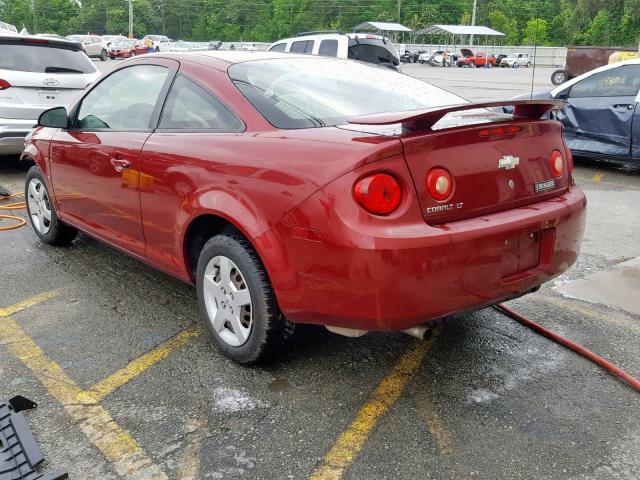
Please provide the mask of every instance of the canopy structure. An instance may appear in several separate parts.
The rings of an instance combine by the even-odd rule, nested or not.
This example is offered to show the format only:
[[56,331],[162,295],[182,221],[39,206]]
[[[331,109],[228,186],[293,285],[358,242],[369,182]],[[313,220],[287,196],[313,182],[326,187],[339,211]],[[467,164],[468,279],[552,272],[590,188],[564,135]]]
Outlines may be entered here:
[[485,26],[455,25],[432,25],[414,32],[415,35],[467,35],[490,36],[505,36],[505,34]]
[[398,23],[382,22],[364,22],[353,27],[353,31],[365,31],[388,32],[412,32],[412,30]]

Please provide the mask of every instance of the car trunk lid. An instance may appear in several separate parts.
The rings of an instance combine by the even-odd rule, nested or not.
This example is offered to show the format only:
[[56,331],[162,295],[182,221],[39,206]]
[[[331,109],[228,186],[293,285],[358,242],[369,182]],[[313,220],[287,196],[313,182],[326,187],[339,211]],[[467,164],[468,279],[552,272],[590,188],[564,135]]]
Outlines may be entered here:
[[[349,120],[353,123],[364,122],[368,124],[388,125],[392,120],[401,123],[405,133],[401,136],[406,160],[412,175],[425,221],[431,224],[440,224],[484,215],[530,204],[556,196],[565,190],[570,182],[561,125],[554,121],[540,120],[540,116],[550,109],[560,107],[557,101],[513,101],[484,104],[470,104],[411,113],[389,114]],[[430,194],[426,182],[427,175],[435,168],[446,169],[453,181],[453,190],[445,200],[438,201]],[[554,177],[550,159],[553,151],[559,151],[565,159],[564,173],[559,177]],[[497,113],[486,108],[510,106],[515,108],[513,115]]]

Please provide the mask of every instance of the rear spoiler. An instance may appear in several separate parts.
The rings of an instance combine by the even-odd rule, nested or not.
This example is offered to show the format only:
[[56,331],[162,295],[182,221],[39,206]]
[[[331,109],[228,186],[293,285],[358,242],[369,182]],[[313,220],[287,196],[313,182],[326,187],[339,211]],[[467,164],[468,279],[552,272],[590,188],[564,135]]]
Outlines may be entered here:
[[430,128],[447,114],[454,112],[487,108],[510,107],[513,117],[517,119],[539,119],[547,112],[563,108],[565,102],[556,100],[509,100],[505,101],[461,104],[449,106],[415,110],[367,115],[348,118],[347,122],[351,124],[372,125],[382,125],[401,124],[408,128]]

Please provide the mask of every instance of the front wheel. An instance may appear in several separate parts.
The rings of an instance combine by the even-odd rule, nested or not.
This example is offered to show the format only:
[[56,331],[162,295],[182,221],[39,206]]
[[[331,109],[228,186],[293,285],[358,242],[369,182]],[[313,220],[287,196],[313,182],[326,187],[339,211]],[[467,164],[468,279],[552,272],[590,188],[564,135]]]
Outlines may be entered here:
[[36,234],[43,242],[54,245],[68,245],[74,240],[78,233],[76,229],[65,224],[58,218],[53,203],[50,198],[45,181],[38,167],[33,165],[27,173],[25,184],[25,197],[27,200],[27,210],[30,222],[33,229]]
[[527,62],[526,67],[526,68],[530,68],[531,67],[531,63],[529,62]]
[[293,326],[281,314],[267,274],[258,256],[248,241],[240,233],[230,232],[213,236],[204,246],[199,257],[196,278],[198,299],[202,318],[209,329],[215,342],[225,355],[239,363],[248,364],[263,360],[275,353],[293,331]]

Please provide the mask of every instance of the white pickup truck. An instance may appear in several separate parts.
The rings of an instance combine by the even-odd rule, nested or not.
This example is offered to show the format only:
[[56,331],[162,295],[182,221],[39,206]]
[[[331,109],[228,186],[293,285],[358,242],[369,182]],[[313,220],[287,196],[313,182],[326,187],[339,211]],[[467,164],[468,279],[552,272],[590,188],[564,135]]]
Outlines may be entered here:
[[507,67],[516,68],[522,66],[529,68],[531,65],[531,60],[528,53],[512,53],[506,57],[501,60],[500,67]]

